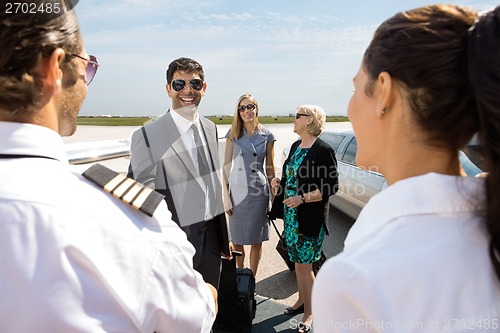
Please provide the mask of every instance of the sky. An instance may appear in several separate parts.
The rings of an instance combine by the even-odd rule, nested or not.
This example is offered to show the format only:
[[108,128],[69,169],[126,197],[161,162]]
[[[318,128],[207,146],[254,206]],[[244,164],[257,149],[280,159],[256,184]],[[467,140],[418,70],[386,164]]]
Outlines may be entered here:
[[[233,115],[238,97],[245,93],[252,93],[259,104],[259,115],[287,115],[295,112],[296,107],[303,104],[320,105],[328,115],[346,115],[348,102],[352,92],[352,79],[358,69],[364,51],[378,25],[397,12],[433,3],[429,1],[406,0],[186,0],[80,0],[76,7],[87,53],[97,57],[101,65],[91,85],[80,115],[155,116],[162,114],[170,107],[170,100],[165,89],[165,71],[171,61],[182,56],[196,59],[204,68],[207,91],[198,109],[203,116],[220,115]],[[465,0],[449,1],[444,2],[470,6],[479,10],[488,10],[499,4],[494,1]]]

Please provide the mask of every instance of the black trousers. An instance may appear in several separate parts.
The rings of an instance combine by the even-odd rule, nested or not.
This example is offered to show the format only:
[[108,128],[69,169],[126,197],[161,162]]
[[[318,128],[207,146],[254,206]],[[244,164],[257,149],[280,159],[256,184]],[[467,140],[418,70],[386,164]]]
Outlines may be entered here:
[[[203,277],[206,282],[211,284],[218,289],[221,270],[221,253],[219,245],[219,241],[216,226],[213,220],[205,224],[202,237],[203,237],[203,244],[202,249],[196,249],[195,263],[194,267]],[[201,251],[201,253],[197,252]]]

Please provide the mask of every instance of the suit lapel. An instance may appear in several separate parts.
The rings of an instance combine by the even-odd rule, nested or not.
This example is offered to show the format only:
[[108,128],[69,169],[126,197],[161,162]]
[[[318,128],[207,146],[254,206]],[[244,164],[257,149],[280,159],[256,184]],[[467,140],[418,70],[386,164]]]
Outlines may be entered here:
[[245,150],[251,152],[251,153],[255,153],[255,149],[249,137],[245,132],[244,135],[235,142],[240,146],[241,151],[242,150]]
[[245,129],[244,131],[244,135],[236,141],[240,148],[250,152],[252,153],[256,153],[257,152],[257,148],[255,148],[261,145],[261,144],[265,144],[267,140],[261,133],[260,129],[259,127],[255,133],[254,133],[252,137],[250,137],[246,131]]
[[255,151],[255,147],[262,145],[260,144],[265,144],[267,141],[267,137],[263,135],[263,134],[260,128],[260,125],[259,125],[256,132],[252,138],[253,141],[250,142],[253,142],[252,145],[253,146]]
[[217,151],[218,147],[217,146],[218,143],[217,132],[215,125],[212,126],[212,123],[203,117],[200,116],[200,122],[202,131],[206,141],[208,145],[210,157],[209,163],[211,163],[212,171],[217,170],[219,167]]

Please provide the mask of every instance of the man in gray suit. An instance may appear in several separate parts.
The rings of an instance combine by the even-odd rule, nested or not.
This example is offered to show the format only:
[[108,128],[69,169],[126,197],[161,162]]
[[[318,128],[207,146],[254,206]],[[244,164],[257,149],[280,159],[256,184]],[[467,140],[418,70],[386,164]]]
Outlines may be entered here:
[[221,254],[229,256],[229,242],[223,203],[220,175],[220,163],[218,157],[218,138],[215,124],[198,113],[198,106],[206,91],[203,68],[197,61],[187,58],[178,58],[169,65],[166,75],[167,80],[166,89],[172,102],[171,107],[165,114],[133,133],[131,148],[132,155],[129,170],[129,176],[153,188],[164,195],[173,220],[186,232],[188,239],[197,250],[193,260],[194,267],[204,278],[205,282],[218,286],[220,273]]

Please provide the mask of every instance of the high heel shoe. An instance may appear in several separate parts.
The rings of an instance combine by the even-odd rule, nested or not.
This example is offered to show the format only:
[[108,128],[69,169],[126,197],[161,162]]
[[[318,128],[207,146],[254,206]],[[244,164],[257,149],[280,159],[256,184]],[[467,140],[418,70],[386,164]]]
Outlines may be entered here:
[[291,308],[293,307],[288,307],[284,310],[284,314],[287,315],[293,315],[301,313],[305,312],[304,311],[304,304],[303,304],[296,309]]

